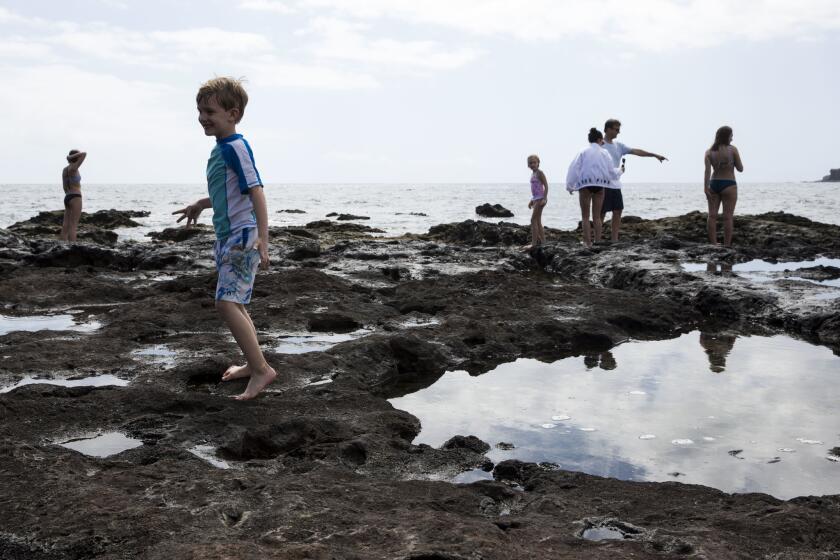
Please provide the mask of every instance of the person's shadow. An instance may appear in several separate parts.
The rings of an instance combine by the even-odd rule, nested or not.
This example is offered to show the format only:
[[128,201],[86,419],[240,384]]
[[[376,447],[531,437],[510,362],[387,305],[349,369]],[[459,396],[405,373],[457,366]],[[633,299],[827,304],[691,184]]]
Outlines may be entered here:
[[714,373],[721,373],[725,371],[727,357],[732,350],[737,336],[723,333],[711,333],[701,332],[699,336],[699,341],[707,355],[709,362],[710,371]]

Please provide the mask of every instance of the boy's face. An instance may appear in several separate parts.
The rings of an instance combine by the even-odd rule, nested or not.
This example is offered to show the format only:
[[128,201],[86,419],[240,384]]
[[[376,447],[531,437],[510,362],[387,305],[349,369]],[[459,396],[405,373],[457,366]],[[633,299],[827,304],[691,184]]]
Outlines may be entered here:
[[238,108],[226,110],[220,106],[215,96],[211,96],[200,101],[197,106],[199,114],[199,122],[204,130],[206,136],[214,136],[218,139],[222,139],[235,133],[236,122],[239,112]]

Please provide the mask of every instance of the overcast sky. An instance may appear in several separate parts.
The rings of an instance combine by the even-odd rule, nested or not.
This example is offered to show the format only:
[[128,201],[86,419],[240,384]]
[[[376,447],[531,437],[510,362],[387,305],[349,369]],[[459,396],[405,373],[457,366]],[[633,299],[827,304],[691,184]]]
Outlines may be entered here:
[[83,179],[91,183],[204,182],[204,165],[212,143],[197,124],[194,95],[201,82],[215,75],[245,76],[251,100],[239,129],[250,141],[263,179],[268,183],[309,182],[527,182],[526,155],[538,152],[550,182],[562,182],[572,156],[586,145],[587,130],[612,116],[623,120],[621,142],[667,155],[671,162],[629,159],[626,182],[701,182],[703,153],[721,124],[732,126],[747,169],[742,181],[814,180],[840,164],[835,132],[840,129],[840,1],[836,0],[443,0],[148,0],[0,1],[0,101],[4,110],[0,183],[58,183],[64,155],[71,147],[89,151]]

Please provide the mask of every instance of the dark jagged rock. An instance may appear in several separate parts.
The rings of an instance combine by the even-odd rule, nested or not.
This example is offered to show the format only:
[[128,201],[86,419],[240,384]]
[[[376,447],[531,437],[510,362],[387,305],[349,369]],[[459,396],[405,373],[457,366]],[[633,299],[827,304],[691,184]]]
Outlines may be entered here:
[[306,224],[306,229],[326,230],[329,231],[347,233],[345,232],[358,233],[386,233],[382,230],[360,224],[346,223],[338,223],[328,220],[321,220],[312,222]]
[[157,241],[182,242],[197,237],[213,235],[213,228],[207,225],[201,224],[197,224],[189,227],[174,227],[166,228],[162,231],[158,232],[150,232],[145,235]]
[[[32,384],[0,394],[1,558],[488,558],[777,558],[828,558],[840,548],[840,496],[814,496],[782,501],[760,493],[730,494],[681,481],[637,483],[567,471],[552,463],[489,462],[484,441],[456,435],[441,449],[415,443],[421,421],[387,401],[429,386],[452,370],[478,375],[523,357],[550,362],[569,357],[609,370],[608,350],[621,341],[670,339],[717,318],[729,333],[789,333],[840,351],[840,319],[835,300],[814,298],[835,288],[788,278],[799,275],[821,281],[837,275],[832,266],[778,272],[760,284],[732,273],[690,272],[682,263],[734,264],[757,258],[800,261],[814,255],[840,256],[839,228],[780,213],[738,217],[735,248],[723,249],[705,244],[705,215],[694,213],[670,219],[626,221],[623,241],[583,250],[575,232],[548,230],[549,242],[531,257],[512,246],[528,242],[526,226],[469,222],[436,226],[429,234],[377,239],[355,225],[325,221],[311,229],[271,227],[272,268],[259,274],[249,309],[267,359],[281,377],[252,402],[234,401],[248,381],[221,382],[221,374],[242,356],[215,311],[210,231],[177,243],[60,244],[0,230],[0,292],[5,315],[24,316],[66,309],[80,322],[99,322],[100,328],[86,333],[15,332],[1,336],[0,385],[6,387],[34,374],[62,378],[109,374],[131,381],[126,387],[66,387]],[[107,458],[89,457],[55,444],[96,430],[120,432],[143,445]],[[330,339],[313,333],[362,328],[325,351],[295,352],[287,348],[301,339]],[[579,538],[584,527],[612,526],[634,534],[621,542],[595,543]],[[471,469],[493,469],[495,479],[460,485],[446,482]],[[317,259],[292,260],[287,255],[312,238],[323,248]],[[357,255],[388,255],[387,264]]]
[[466,436],[460,435],[456,435],[445,442],[442,446],[443,449],[468,449],[476,453],[482,454],[485,453],[491,449],[490,445],[473,435]]
[[[92,213],[82,212],[79,222],[80,226],[91,226],[106,229],[112,229],[124,227],[136,227],[141,225],[130,218],[146,217],[151,214],[147,211],[117,210],[111,209],[109,210],[102,210]],[[64,215],[64,209],[55,211],[43,211],[32,218],[10,225],[9,229],[14,231],[36,225],[61,226]]]
[[321,253],[320,245],[315,241],[311,242],[301,243],[296,246],[287,254],[287,258],[298,261],[301,260],[313,258],[317,258]]
[[38,253],[27,257],[27,262],[40,267],[63,267],[67,268],[86,267],[93,267],[129,271],[136,267],[137,261],[133,256],[120,251],[83,244],[69,244],[67,245],[58,245],[42,253]]
[[492,204],[486,203],[476,207],[475,210],[476,214],[483,217],[498,218],[514,217],[514,215],[511,211],[498,204]]
[[[91,214],[83,212],[80,218],[77,239],[105,245],[111,245],[117,242],[118,236],[115,232],[110,231],[116,228],[125,228],[136,227],[141,225],[130,218],[148,216],[150,212],[112,210],[101,210]],[[11,225],[8,229],[26,237],[46,237],[53,238],[59,235],[63,221],[64,211],[43,211],[31,218]]]
[[[424,239],[471,246],[521,246],[530,242],[530,227],[508,222],[493,223],[473,220],[466,220],[462,222],[447,224],[441,224],[431,227],[428,233],[420,237]],[[549,228],[545,228],[546,237],[548,242],[576,242],[580,238],[573,232],[565,231]]]
[[0,249],[7,250],[20,250],[28,248],[29,244],[25,239],[25,238],[9,230],[0,228]]
[[318,239],[318,235],[305,229],[299,228],[286,228],[286,231],[290,234],[298,237],[302,237],[310,239],[317,240]]
[[840,182],[840,169],[831,169],[829,175],[823,177],[822,182]]
[[428,238],[449,242],[456,242],[472,246],[483,245],[522,245],[528,242],[530,234],[530,230],[517,224],[503,222],[496,224],[479,221],[468,220],[454,224],[443,224],[431,227],[428,233]]
[[369,220],[371,218],[367,216],[359,216],[351,214],[339,214],[336,219],[339,221],[365,220]]
[[794,271],[785,271],[785,276],[794,276],[816,281],[822,281],[840,279],[840,267],[817,265],[819,266],[801,268]]
[[302,214],[306,213],[305,211],[298,209],[282,209],[277,211],[277,213],[283,213],[298,214]]
[[82,230],[77,232],[77,241],[85,241],[102,245],[112,245],[116,243],[118,239],[118,233],[109,230],[97,229],[91,230]]
[[330,312],[320,312],[307,315],[309,331],[320,332],[325,332],[344,333],[353,331],[360,328],[361,324],[351,317],[342,313]]

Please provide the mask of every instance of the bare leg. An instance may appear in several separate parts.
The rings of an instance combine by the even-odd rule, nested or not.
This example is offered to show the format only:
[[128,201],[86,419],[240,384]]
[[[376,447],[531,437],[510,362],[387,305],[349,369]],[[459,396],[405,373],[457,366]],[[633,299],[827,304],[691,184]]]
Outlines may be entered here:
[[532,216],[532,236],[535,245],[540,246],[544,243],[544,229],[541,222],[541,217],[545,203],[543,201],[539,201],[535,204]]
[[[247,362],[245,365],[232,365],[222,374],[222,381],[229,381],[237,379],[251,376],[251,370]],[[244,306],[237,305],[237,310],[241,312],[249,324],[253,332],[253,336],[257,338],[256,329],[250,317],[245,310]]]
[[621,221],[622,211],[623,210],[617,209],[612,211],[611,226],[611,240],[615,242],[619,241],[619,233]]
[[732,186],[727,188],[721,193],[720,198],[722,199],[723,211],[724,239],[724,246],[731,247],[732,241],[734,222],[734,213],[737,200],[737,186]]
[[66,241],[75,242],[77,237],[77,231],[78,225],[82,211],[82,197],[75,197],[70,200],[65,208],[62,230],[60,235],[60,239]]
[[539,245],[538,217],[539,208],[538,201],[533,201],[531,223],[530,221],[531,231],[531,247]]
[[245,355],[251,374],[248,384],[244,392],[238,396],[236,400],[248,400],[255,397],[269,384],[277,377],[277,373],[266,361],[261,351],[253,324],[247,317],[247,312],[242,304],[224,301],[216,301],[216,307],[225,322],[228,326],[238,345]]
[[607,211],[606,212],[603,208],[603,203],[600,216],[602,224],[605,224]]
[[82,197],[74,197],[69,203],[70,219],[68,231],[68,241],[75,242],[77,238],[77,231],[78,225],[82,211]]
[[603,204],[605,192],[603,188],[598,192],[592,195],[592,213],[594,224],[594,234],[595,242],[601,241],[602,235],[603,224],[601,216],[601,211]]
[[62,226],[61,231],[59,235],[59,240],[64,241],[68,241],[68,234],[70,218],[70,210],[69,206],[65,206],[65,210],[63,218]]
[[717,217],[721,202],[720,196],[713,193],[707,195],[708,206],[707,227],[709,244],[716,244],[717,242],[716,226],[717,222]]
[[590,191],[584,188],[578,191],[581,210],[584,245],[587,247],[591,247],[592,243],[591,239],[590,210],[592,196]]

